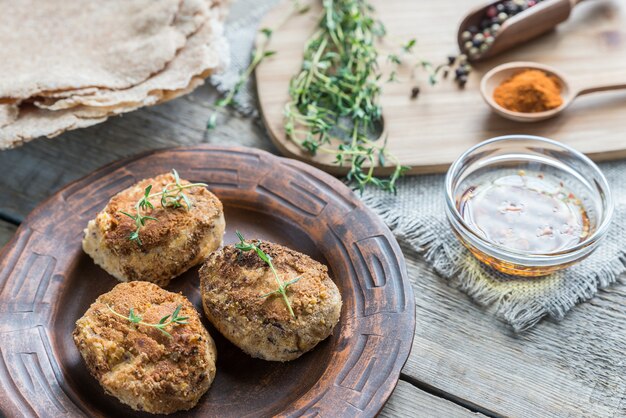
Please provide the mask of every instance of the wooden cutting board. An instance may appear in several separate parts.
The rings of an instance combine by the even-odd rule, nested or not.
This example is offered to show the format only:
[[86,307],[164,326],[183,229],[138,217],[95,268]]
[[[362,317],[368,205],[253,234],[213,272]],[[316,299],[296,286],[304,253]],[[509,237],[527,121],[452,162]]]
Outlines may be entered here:
[[[548,137],[568,144],[599,161],[626,157],[626,91],[595,94],[579,98],[561,117],[531,125],[505,120],[491,112],[480,96],[479,83],[482,75],[495,66],[510,61],[535,61],[552,65],[573,77],[582,77],[603,81],[626,82],[626,2],[618,0],[592,0],[577,5],[569,20],[554,31],[513,50],[482,63],[476,64],[465,89],[460,91],[451,78],[433,87],[429,86],[425,72],[417,72],[417,79],[411,79],[408,71],[401,71],[399,83],[384,83],[381,100],[384,122],[384,134],[388,135],[388,149],[413,173],[443,172],[466,148],[492,137],[510,134],[528,134]],[[347,171],[333,164],[333,155],[309,155],[285,137],[283,126],[283,109],[289,98],[288,87],[291,77],[300,70],[304,43],[318,24],[322,2],[311,1],[311,12],[286,18],[292,11],[291,1],[282,1],[264,20],[260,26],[275,30],[268,48],[278,53],[262,63],[255,72],[260,105],[264,121],[276,146],[284,155],[305,161],[334,174],[341,174]],[[388,34],[380,48],[381,66],[387,73],[386,54],[399,51],[401,45],[410,39],[417,38],[417,50],[421,57],[435,63],[445,62],[447,56],[458,52],[456,41],[457,27],[465,13],[482,2],[459,0],[440,0],[432,2],[409,0],[371,0],[380,18],[386,25]],[[410,98],[411,89],[418,84],[422,92],[415,101]],[[379,174],[388,173],[391,167],[376,168]]]

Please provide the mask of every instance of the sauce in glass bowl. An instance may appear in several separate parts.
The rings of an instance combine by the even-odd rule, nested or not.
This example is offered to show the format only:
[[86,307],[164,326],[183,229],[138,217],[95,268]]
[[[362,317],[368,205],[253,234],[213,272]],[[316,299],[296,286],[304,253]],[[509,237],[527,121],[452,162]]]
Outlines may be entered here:
[[564,181],[543,172],[529,172],[519,169],[517,173],[488,173],[475,179],[475,184],[468,187],[459,200],[458,209],[465,222],[488,241],[515,250],[532,253],[552,253],[565,250],[581,242],[588,236],[590,229],[589,216],[581,200],[566,186]]
[[485,141],[467,150],[452,164],[446,176],[446,215],[454,232],[464,246],[480,261],[506,274],[528,277],[543,276],[570,266],[592,253],[606,234],[612,217],[613,205],[608,183],[599,168],[588,157],[565,145],[545,138],[523,135],[511,135]]

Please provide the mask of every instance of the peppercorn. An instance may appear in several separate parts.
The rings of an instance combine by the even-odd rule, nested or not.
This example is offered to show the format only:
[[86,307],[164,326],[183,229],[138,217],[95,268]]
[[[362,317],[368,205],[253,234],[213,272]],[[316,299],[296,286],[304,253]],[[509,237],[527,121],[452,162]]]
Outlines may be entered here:
[[413,100],[417,98],[420,92],[420,88],[416,86],[412,88],[411,93],[411,99]]
[[461,35],[461,40],[464,42],[462,51],[473,59],[486,52],[493,43],[504,22],[514,16],[545,0],[503,0],[495,4],[491,5],[485,9],[485,15],[478,24],[469,26]]
[[508,15],[513,15],[519,12],[520,10],[520,9],[516,4],[512,3],[508,3],[505,8]]
[[457,81],[460,88],[464,88],[467,82],[468,78],[466,75],[464,75],[460,77],[459,78]]

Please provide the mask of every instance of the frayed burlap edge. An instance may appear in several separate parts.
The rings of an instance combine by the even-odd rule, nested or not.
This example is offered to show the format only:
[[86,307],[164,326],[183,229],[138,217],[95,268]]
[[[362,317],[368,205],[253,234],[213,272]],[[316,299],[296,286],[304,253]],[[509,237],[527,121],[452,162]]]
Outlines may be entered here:
[[509,324],[515,332],[521,332],[530,328],[547,316],[559,321],[563,319],[568,311],[578,304],[594,297],[599,289],[606,287],[618,281],[622,273],[626,271],[626,252],[621,251],[616,259],[604,263],[591,273],[582,275],[572,269],[539,280],[550,280],[554,281],[571,280],[577,285],[568,286],[566,291],[556,293],[545,299],[530,299],[517,289],[515,277],[504,281],[493,277],[479,261],[470,256],[468,251],[455,239],[450,240],[449,235],[445,235],[433,228],[440,220],[433,217],[419,220],[405,217],[389,209],[389,204],[373,196],[364,196],[362,201],[383,219],[399,241],[407,244],[414,250],[422,254],[424,258],[440,276],[447,280],[449,284],[467,294],[477,303],[493,312],[495,316]]

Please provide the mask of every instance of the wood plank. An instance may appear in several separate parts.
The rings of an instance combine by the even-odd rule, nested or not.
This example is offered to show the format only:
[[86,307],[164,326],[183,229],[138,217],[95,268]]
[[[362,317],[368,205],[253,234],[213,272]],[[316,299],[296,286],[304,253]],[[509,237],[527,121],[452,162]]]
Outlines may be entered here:
[[6,244],[12,237],[17,229],[17,226],[13,225],[13,224],[0,220],[0,248]]
[[626,416],[626,364],[623,359],[626,345],[626,281],[622,276],[622,284],[601,292],[591,301],[574,308],[562,322],[543,321],[529,331],[518,335],[475,304],[464,294],[450,287],[423,262],[408,256],[407,260],[409,275],[415,289],[417,325],[412,353],[403,371],[412,378],[458,399],[459,403],[477,406],[493,414],[506,416],[541,417],[585,416],[604,417]]
[[[575,81],[579,80],[590,85],[624,83],[623,69],[626,65],[626,44],[622,30],[626,22],[626,2],[614,1],[583,2],[575,7],[569,20],[555,30],[520,47],[475,65],[465,89],[460,90],[450,78],[433,87],[428,85],[426,72],[412,72],[417,59],[404,56],[405,63],[398,71],[398,82],[383,83],[381,99],[384,123],[383,137],[388,138],[388,151],[397,157],[401,164],[410,167],[410,173],[443,172],[465,150],[483,140],[502,135],[522,133],[549,137],[563,142],[599,160],[622,158],[626,156],[626,146],[622,136],[626,106],[623,91],[581,97],[558,118],[541,122],[523,124],[499,117],[484,103],[479,89],[481,77],[496,65],[512,61],[534,61],[553,66]],[[319,152],[312,156],[286,137],[284,130],[284,109],[289,100],[288,89],[290,80],[301,68],[303,46],[318,23],[322,2],[310,0],[313,11],[302,15],[293,16],[281,25],[292,9],[286,0],[268,14],[260,26],[274,29],[269,48],[277,54],[264,61],[256,71],[260,105],[272,139],[284,155],[304,160],[332,173],[345,173],[348,169],[334,164],[335,154]],[[371,0],[379,19],[386,24],[387,34],[380,46],[380,65],[386,81],[393,68],[385,56],[400,52],[400,46],[411,39],[418,39],[416,50],[420,59],[426,59],[437,65],[458,50],[456,35],[458,23],[475,6],[487,2],[483,0],[443,0],[425,4],[411,0]],[[421,92],[417,100],[410,99],[410,90],[419,84]],[[376,167],[376,172],[387,173],[394,167]]]
[[0,165],[6,173],[12,174],[0,177],[0,188],[5,196],[0,202],[0,213],[19,222],[41,201],[66,184],[87,174],[95,169],[115,160],[153,149],[200,143],[233,144],[250,146],[276,152],[260,123],[235,114],[218,118],[218,127],[208,135],[205,126],[211,112],[209,106],[218,97],[213,88],[201,87],[191,95],[160,105],[110,119],[104,123],[89,128],[65,133],[56,138],[34,140],[19,148],[0,152]]
[[430,417],[462,418],[475,417],[485,417],[483,414],[473,412],[445,399],[437,397],[421,390],[407,382],[400,380],[395,390],[379,416],[380,418],[410,417],[423,418]]

